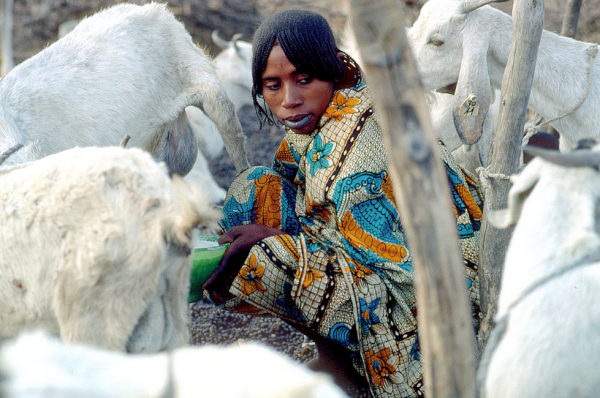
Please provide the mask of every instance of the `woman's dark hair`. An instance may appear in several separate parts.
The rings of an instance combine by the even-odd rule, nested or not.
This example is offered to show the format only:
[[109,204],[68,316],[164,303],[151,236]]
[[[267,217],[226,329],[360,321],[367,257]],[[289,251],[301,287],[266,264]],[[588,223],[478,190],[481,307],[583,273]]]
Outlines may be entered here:
[[317,13],[305,10],[292,9],[277,13],[263,21],[254,34],[253,39],[253,54],[252,67],[253,81],[252,96],[257,115],[262,125],[266,120],[270,125],[276,122],[274,117],[264,102],[258,103],[258,96],[262,97],[262,76],[267,64],[267,58],[276,42],[280,45],[289,61],[301,72],[324,81],[334,82],[342,78],[346,69],[345,65],[337,56],[338,50],[332,30],[324,17]]

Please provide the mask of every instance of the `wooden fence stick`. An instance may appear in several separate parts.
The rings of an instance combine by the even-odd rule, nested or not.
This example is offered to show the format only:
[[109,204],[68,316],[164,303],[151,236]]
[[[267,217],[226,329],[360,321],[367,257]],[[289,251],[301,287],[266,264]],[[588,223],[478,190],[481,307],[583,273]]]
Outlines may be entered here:
[[[544,0],[515,0],[513,7],[513,35],[512,46],[502,82],[498,125],[490,159],[490,173],[509,176],[518,172],[523,134],[526,114],[544,20]],[[481,309],[484,315],[478,338],[479,348],[483,349],[494,325],[503,261],[511,233],[511,229],[497,230],[488,223],[485,216],[490,210],[504,208],[507,204],[508,191],[510,187],[509,181],[504,179],[490,179],[490,187],[486,193],[486,200],[484,208],[484,217],[480,237],[480,272]]]
[[4,75],[14,67],[13,40],[13,12],[14,0],[0,0],[0,77]]
[[414,267],[419,319],[419,336],[424,367],[424,379],[427,397],[455,397],[466,398],[475,397],[475,359],[473,331],[461,252],[459,247],[456,220],[451,207],[451,199],[448,182],[426,106],[424,92],[405,36],[403,10],[398,0],[351,0],[351,16],[365,71],[371,90],[375,108],[383,130],[390,161],[390,172],[401,219],[410,247]]
[[582,2],[582,0],[567,0],[565,7],[565,12],[563,18],[560,34],[567,37],[575,38],[577,33],[577,26],[579,18]]

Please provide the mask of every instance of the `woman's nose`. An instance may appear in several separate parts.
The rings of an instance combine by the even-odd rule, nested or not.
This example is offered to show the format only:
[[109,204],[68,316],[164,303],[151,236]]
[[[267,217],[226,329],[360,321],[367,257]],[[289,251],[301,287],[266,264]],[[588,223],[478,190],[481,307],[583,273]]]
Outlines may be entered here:
[[284,88],[284,96],[282,104],[283,108],[292,108],[301,104],[302,104],[302,99],[299,91],[296,87],[293,86]]

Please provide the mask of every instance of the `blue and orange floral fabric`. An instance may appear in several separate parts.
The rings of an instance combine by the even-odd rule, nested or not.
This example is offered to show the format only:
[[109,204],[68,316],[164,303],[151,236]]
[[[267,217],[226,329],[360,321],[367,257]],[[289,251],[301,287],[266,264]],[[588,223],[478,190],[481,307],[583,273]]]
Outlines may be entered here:
[[[288,130],[276,154],[272,167],[254,167],[240,174],[230,187],[226,200],[222,225],[224,231],[238,224],[259,223],[279,228],[290,234],[266,238],[254,246],[230,290],[236,298],[220,303],[228,309],[248,311],[250,307],[306,325],[350,352],[357,370],[366,377],[374,397],[417,397],[423,395],[422,367],[419,347],[416,303],[410,250],[396,209],[381,130],[372,109],[370,95],[354,62],[349,57],[345,59],[348,75],[337,87],[329,107],[323,115],[315,132],[309,135],[300,135]],[[479,305],[477,273],[478,232],[482,214],[480,201],[443,144],[440,149],[447,170],[465,265],[467,283],[476,319]]]

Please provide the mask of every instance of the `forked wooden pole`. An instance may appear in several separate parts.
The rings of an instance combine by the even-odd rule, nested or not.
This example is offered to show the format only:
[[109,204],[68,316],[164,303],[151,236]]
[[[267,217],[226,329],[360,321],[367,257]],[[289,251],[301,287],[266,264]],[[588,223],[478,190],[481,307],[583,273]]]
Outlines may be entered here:
[[[513,6],[513,37],[511,50],[503,78],[497,129],[490,159],[490,173],[509,176],[518,172],[525,119],[543,26],[544,16],[544,0],[515,0]],[[506,208],[510,182],[505,179],[490,179],[490,187],[485,194],[484,218],[480,236],[480,272],[481,309],[484,315],[478,338],[479,348],[483,349],[488,340],[489,334],[494,325],[504,257],[511,234],[511,229],[501,230],[496,229],[489,224],[485,216],[490,210]]]

